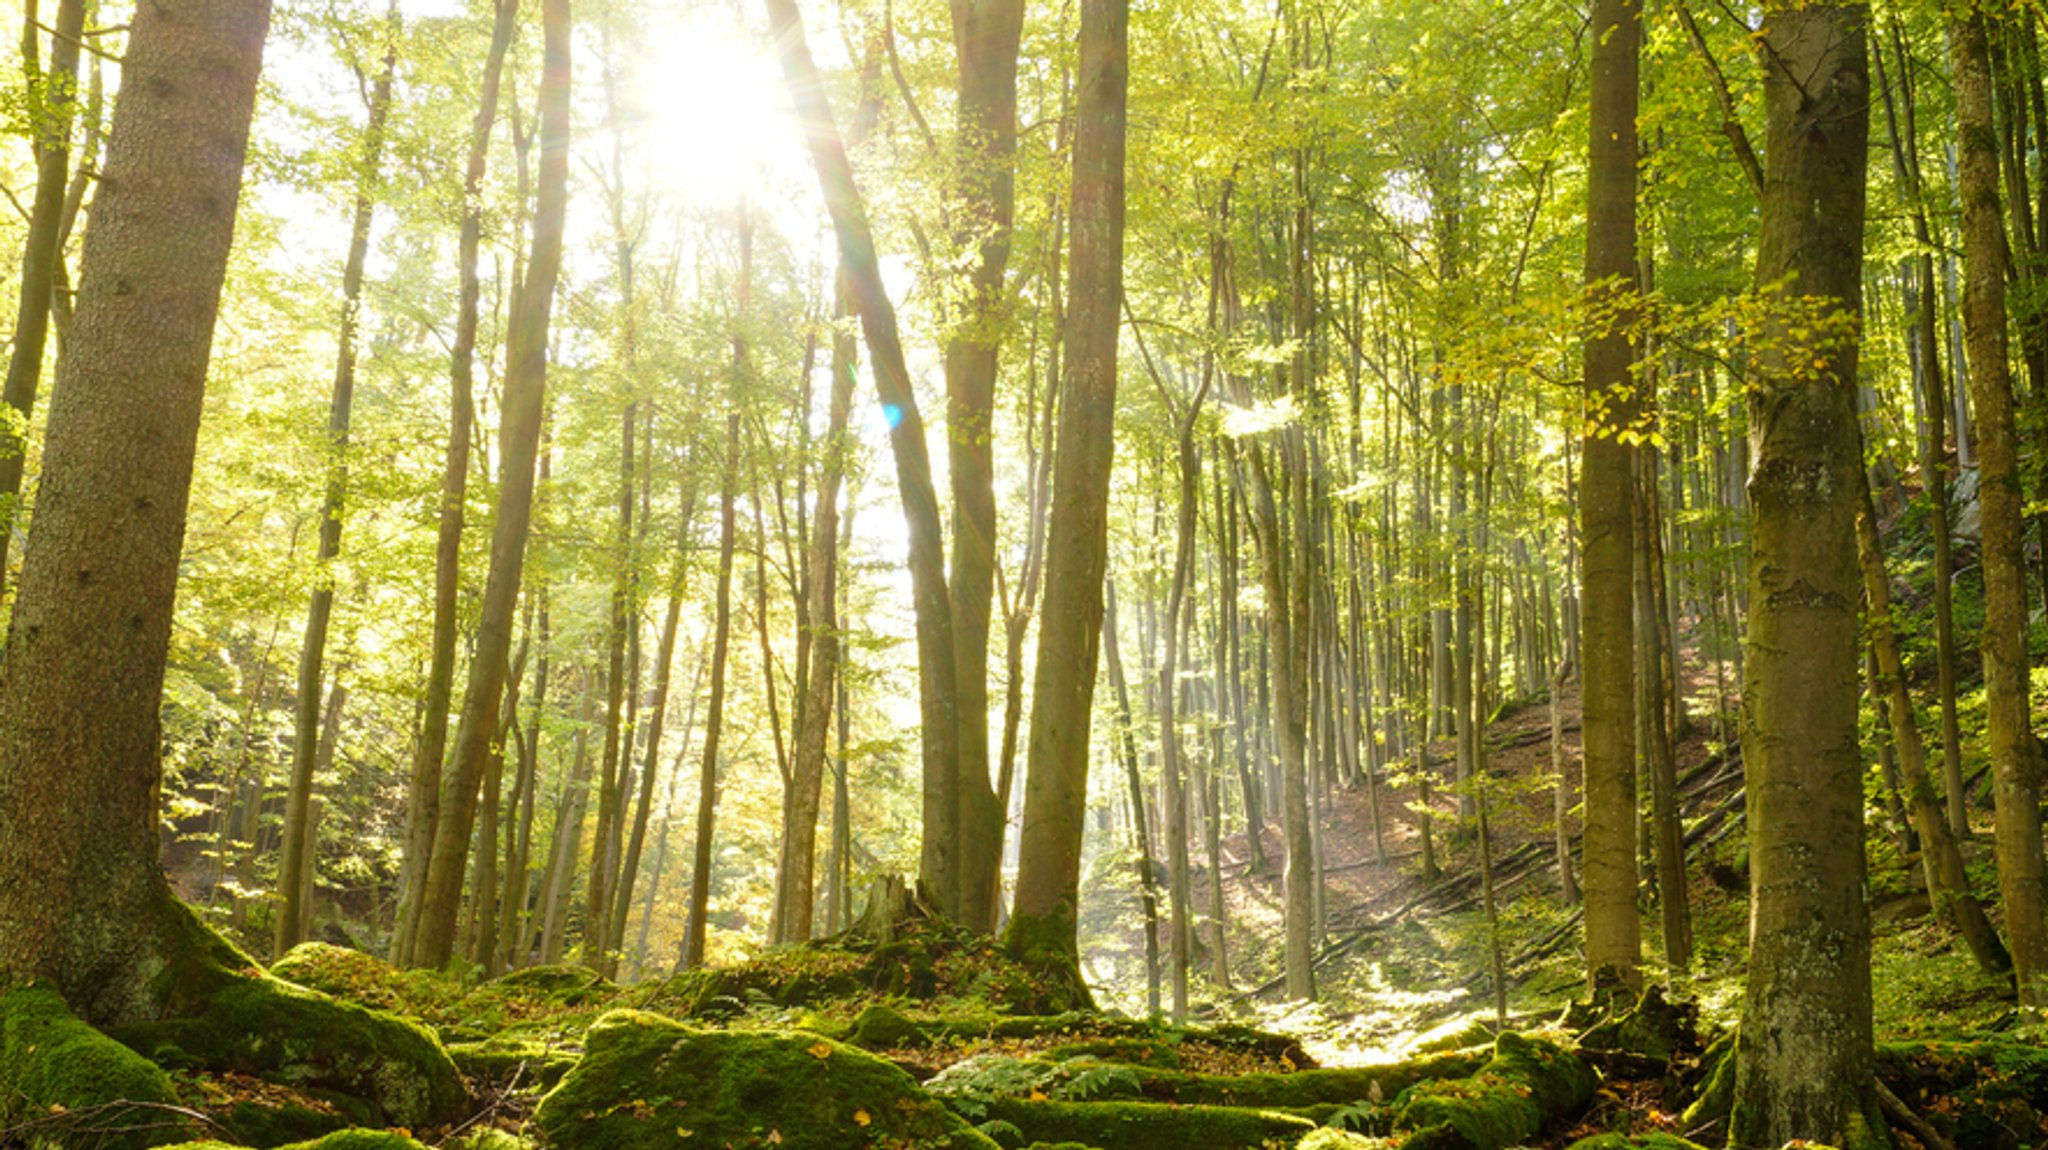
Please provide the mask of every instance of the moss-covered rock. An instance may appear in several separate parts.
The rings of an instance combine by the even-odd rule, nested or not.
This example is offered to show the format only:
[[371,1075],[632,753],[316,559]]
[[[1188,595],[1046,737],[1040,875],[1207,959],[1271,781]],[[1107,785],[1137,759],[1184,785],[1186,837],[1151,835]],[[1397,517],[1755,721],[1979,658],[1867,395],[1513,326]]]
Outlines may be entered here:
[[474,1081],[504,1087],[552,1089],[580,1058],[580,1049],[571,1049],[541,1041],[512,1038],[492,1038],[477,1042],[451,1043],[446,1048],[449,1057],[464,1076]]
[[618,988],[614,983],[586,967],[567,965],[545,965],[526,968],[509,973],[490,983],[489,987],[531,998],[541,999],[565,1006],[582,1006],[606,1001],[618,995]]
[[0,995],[0,1123],[31,1148],[92,1144],[110,1150],[127,1150],[174,1141],[194,1131],[180,1129],[178,1119],[157,1108],[178,1102],[170,1078],[163,1070],[76,1017],[54,989],[30,984]]
[[[316,1139],[277,1147],[276,1150],[427,1150],[421,1143],[396,1131],[350,1128],[333,1132]],[[165,1150],[245,1150],[239,1144],[210,1140],[176,1143]]]
[[1552,1121],[1580,1110],[1590,1099],[1595,1085],[1592,1071],[1573,1054],[1546,1040],[1506,1032],[1497,1039],[1494,1057],[1477,1073],[1468,1078],[1422,1082],[1403,1093],[1395,1102],[1394,1127],[1411,1133],[1403,1145],[1419,1150],[1502,1150],[1530,1140]]
[[1631,1136],[1614,1133],[1604,1134],[1579,1140],[1571,1144],[1568,1150],[1708,1150],[1698,1144],[1677,1136],[1655,1132],[1646,1134]]
[[642,1011],[615,1011],[602,1016],[588,1031],[584,1058],[541,1103],[534,1119],[549,1144],[568,1150],[670,1150],[685,1130],[696,1145],[745,1147],[777,1145],[784,1150],[857,1150],[864,1147],[994,1150],[995,1144],[923,1092],[905,1071],[853,1047],[803,1032],[734,1032],[697,1029]]
[[343,999],[382,1010],[404,1010],[408,1003],[401,972],[372,955],[322,942],[306,942],[294,947],[270,966],[270,972],[276,977]]
[[1976,1150],[2006,1150],[2037,1145],[2042,1129],[2048,1129],[2048,1049],[2011,1038],[1965,1042],[1949,1041],[1884,1044],[1877,1051],[1877,1073],[1902,1100],[1960,1147]]
[[918,1024],[898,1010],[884,1003],[876,1002],[865,1007],[854,1021],[850,1033],[850,1040],[857,1045],[870,1049],[903,1049],[924,1046],[930,1039]]
[[1076,1142],[1104,1150],[1259,1150],[1270,1142],[1290,1146],[1316,1128],[1309,1119],[1276,1111],[1248,1108],[1121,1101],[1073,1102],[1003,1098],[985,1102],[987,1118],[1015,1126],[1027,1141]]
[[468,1099],[458,1071],[433,1035],[414,1022],[349,1003],[252,970],[220,972],[203,1012],[124,1028],[113,1036],[152,1061],[170,1068],[206,1068],[246,1073],[299,1088],[333,1092],[369,1102],[381,1124],[412,1128],[429,1126],[458,1116]]

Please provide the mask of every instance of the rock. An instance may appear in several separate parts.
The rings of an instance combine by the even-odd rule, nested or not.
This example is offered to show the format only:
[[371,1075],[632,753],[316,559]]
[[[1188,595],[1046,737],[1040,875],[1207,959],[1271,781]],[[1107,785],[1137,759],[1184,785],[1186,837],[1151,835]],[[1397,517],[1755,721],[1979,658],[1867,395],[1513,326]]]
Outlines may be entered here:
[[1707,1150],[1697,1144],[1680,1137],[1659,1133],[1652,1133],[1630,1137],[1619,1134],[1609,1133],[1579,1140],[1571,1144],[1568,1150]]
[[864,1008],[853,1024],[850,1038],[854,1043],[867,1049],[901,1049],[925,1046],[929,1040],[923,1030],[913,1021],[899,1011],[883,1003],[873,1003]]
[[1277,1111],[1235,1107],[1128,1102],[1075,1102],[998,1099],[986,1103],[989,1117],[1020,1130],[1025,1140],[1048,1142],[1080,1142],[1101,1150],[1261,1150],[1271,1144],[1291,1145],[1317,1129],[1309,1119]]
[[647,1012],[623,1010],[603,1014],[588,1031],[584,1058],[541,1103],[534,1120],[549,1145],[565,1150],[672,1150],[677,1145],[778,1147],[782,1150],[857,1150],[866,1146],[908,1150],[996,1150],[996,1145],[923,1091],[904,1070],[855,1048],[801,1031],[704,1031]]

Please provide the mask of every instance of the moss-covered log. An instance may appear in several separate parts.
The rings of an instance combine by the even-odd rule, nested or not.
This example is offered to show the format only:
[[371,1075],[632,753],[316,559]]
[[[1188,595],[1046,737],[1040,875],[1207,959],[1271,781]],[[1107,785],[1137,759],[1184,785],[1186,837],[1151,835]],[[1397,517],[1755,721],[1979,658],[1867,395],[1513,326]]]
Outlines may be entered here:
[[870,1147],[994,1150],[996,1145],[928,1095],[900,1068],[850,1046],[804,1032],[732,1032],[697,1029],[641,1011],[615,1011],[602,1016],[587,1033],[585,1057],[540,1104],[535,1121],[549,1144],[564,1150],[672,1150],[681,1136],[703,1146],[778,1146],[785,1150],[854,1150]]

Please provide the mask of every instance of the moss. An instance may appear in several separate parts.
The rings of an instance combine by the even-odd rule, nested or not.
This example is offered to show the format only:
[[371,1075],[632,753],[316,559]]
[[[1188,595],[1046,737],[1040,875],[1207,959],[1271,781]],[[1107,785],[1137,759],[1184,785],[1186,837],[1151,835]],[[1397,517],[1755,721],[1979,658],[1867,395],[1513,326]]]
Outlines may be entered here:
[[271,965],[270,970],[274,976],[327,994],[379,1009],[398,1010],[408,1005],[399,972],[376,957],[346,948],[319,942],[306,942],[293,948]]
[[1711,1044],[1701,1059],[1706,1075],[1697,1095],[1683,1112],[1682,1119],[1687,1129],[1696,1130],[1727,1118],[1732,1110],[1736,1079],[1736,1052],[1738,1032],[1732,1030]]
[[862,1010],[851,1027],[851,1041],[857,1045],[871,1049],[904,1049],[926,1045],[929,1039],[921,1028],[901,1012],[883,1003],[872,1003]]
[[1416,1132],[1405,1145],[1459,1147],[1469,1150],[1501,1150],[1534,1138],[1550,1121],[1577,1111],[1590,1100],[1594,1086],[1593,1073],[1576,1056],[1547,1041],[1505,1032],[1497,1039],[1494,1058],[1470,1078],[1424,1082],[1409,1089],[1395,1102],[1394,1127]]
[[[16,1127],[16,1133],[29,1147],[63,1146],[90,1140],[96,1147],[117,1150],[161,1144],[191,1133],[152,1107],[177,1103],[171,1080],[164,1071],[76,1017],[53,988],[29,984],[0,996],[0,1125]],[[29,1119],[37,1123],[32,1129],[20,1129]],[[88,1138],[83,1128],[89,1125],[93,1132]]]
[[1103,1150],[1255,1150],[1272,1140],[1290,1144],[1316,1128],[1308,1119],[1272,1111],[1233,1107],[1168,1105],[1145,1102],[1068,1102],[997,1099],[986,1103],[988,1117],[1015,1125],[1029,1141],[1080,1141]]
[[1014,914],[1003,935],[1002,944],[1005,954],[1031,974],[1045,989],[1048,997],[1056,1004],[1048,1013],[1077,1009],[1093,1009],[1092,996],[1080,971],[1076,947],[1076,926],[1071,905],[1058,913],[1048,915]]
[[511,1038],[491,1038],[483,1041],[451,1044],[446,1047],[449,1058],[466,1078],[500,1087],[528,1087],[553,1088],[574,1065],[580,1056],[578,1052],[544,1042]]
[[2036,1144],[2015,1133],[2048,1129],[2048,1049],[2011,1039],[1992,1039],[1973,1042],[1920,1042],[1882,1045],[1877,1052],[1877,1073],[1905,1102],[1959,1146],[1996,1150]]
[[1596,1134],[1591,1138],[1583,1138],[1572,1143],[1570,1150],[1707,1150],[1697,1142],[1688,1142],[1672,1134],[1637,1134],[1632,1138],[1623,1134]]
[[1328,1127],[1322,1127],[1311,1132],[1295,1145],[1295,1150],[1375,1150],[1386,1145],[1386,1140]]
[[546,965],[526,968],[509,973],[491,983],[485,988],[516,992],[524,997],[544,999],[565,1006],[580,1006],[608,1000],[619,992],[615,984],[585,967],[564,965]]
[[1289,1073],[1254,1073],[1239,1075],[1184,1074],[1164,1073],[1142,1075],[1140,1090],[1147,1098],[1182,1103],[1288,1108],[1302,1108],[1325,1104],[1392,1101],[1404,1091],[1422,1082],[1461,1078],[1477,1072],[1490,1061],[1485,1056],[1466,1051],[1428,1056],[1397,1064],[1349,1068],[1308,1069]]
[[468,1099],[457,1070],[434,1036],[414,1022],[331,998],[259,972],[223,972],[218,976],[203,1012],[124,1028],[113,1036],[153,1061],[171,1067],[201,1067],[246,1073],[296,1087],[332,1091],[370,1102],[382,1124],[417,1128],[456,1117]]
[[733,1032],[696,1029],[646,1012],[621,1010],[603,1015],[589,1031],[584,1058],[541,1103],[534,1119],[549,1144],[566,1150],[668,1150],[686,1129],[696,1145],[744,1147],[777,1145],[786,1150],[848,1150],[871,1146],[993,1150],[995,1144],[923,1092],[905,1071],[852,1047],[802,1032]]
[[1045,1051],[1047,1057],[1058,1060],[1084,1057],[1132,1065],[1172,1070],[1178,1069],[1182,1063],[1180,1052],[1173,1043],[1158,1038],[1138,1038],[1109,1037],[1091,1039],[1054,1046]]
[[241,1100],[231,1104],[224,1110],[215,1110],[212,1116],[240,1142],[249,1146],[272,1147],[315,1139],[351,1125],[349,1118],[334,1109],[322,1109],[309,1105],[289,1104],[275,1105],[253,1100]]
[[404,1134],[393,1131],[352,1128],[334,1132],[314,1140],[278,1148],[278,1150],[425,1150],[421,1143]]

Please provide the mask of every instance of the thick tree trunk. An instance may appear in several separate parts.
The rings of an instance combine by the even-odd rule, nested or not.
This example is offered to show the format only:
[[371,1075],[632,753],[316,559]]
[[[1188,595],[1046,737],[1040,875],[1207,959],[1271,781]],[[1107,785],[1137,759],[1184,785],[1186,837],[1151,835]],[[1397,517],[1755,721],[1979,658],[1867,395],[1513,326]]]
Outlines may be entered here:
[[280,955],[302,940],[309,909],[300,904],[301,890],[311,890],[307,875],[314,852],[310,821],[327,639],[335,595],[332,567],[339,555],[348,485],[347,459],[357,359],[362,288],[396,62],[398,19],[395,6],[388,18],[390,41],[369,94],[362,155],[357,172],[350,237],[344,266],[337,360],[326,430],[326,479],[310,601],[298,669],[293,756],[279,861],[279,893],[282,900],[273,935],[273,954]]
[[1752,445],[1750,603],[1742,725],[1752,886],[1747,993],[1738,1047],[1731,1147],[1770,1147],[1801,1138],[1853,1149],[1890,1145],[1873,1091],[1869,923],[1864,900],[1863,766],[1858,734],[1860,597],[1854,521],[1865,481],[1855,412],[1869,99],[1865,41],[1866,11],[1860,4],[1817,3],[1766,10],[1763,49],[1778,65],[1766,70],[1767,168],[1756,279],[1770,318],[1755,331],[1748,403]]
[[1591,989],[1597,994],[1615,986],[1639,985],[1640,925],[1637,909],[1637,805],[1635,780],[1633,540],[1631,458],[1639,407],[1633,375],[1635,358],[1637,129],[1640,6],[1633,0],[1594,0],[1589,114],[1588,233],[1585,275],[1592,314],[1584,355],[1587,402],[1580,498],[1583,548],[1581,610],[1583,792],[1585,807],[1582,885],[1585,903],[1586,956]]
[[2040,752],[2030,725],[2029,672],[2024,642],[2027,625],[2021,482],[2008,354],[2004,235],[2000,216],[1997,141],[1994,133],[1990,66],[1984,17],[1973,14],[1950,24],[1951,67],[1956,87],[1965,274],[1963,313],[1970,383],[1977,414],[1985,612],[1981,641],[1984,672],[1989,756],[1996,785],[1996,838],[2002,907],[2022,1005],[2048,1005],[2048,922],[2044,922],[2042,825],[2039,809]]
[[52,393],[40,494],[0,678],[0,877],[0,972],[49,980],[87,1020],[104,1027],[156,1017],[179,988],[156,977],[174,956],[166,925],[172,896],[157,865],[161,695],[211,341],[233,233],[251,112],[270,13],[268,0],[169,0],[140,6],[132,21],[102,184],[85,239],[78,310]]
[[540,166],[530,259],[510,319],[499,436],[502,475],[488,572],[462,718],[444,787],[419,904],[411,961],[414,966],[442,967],[452,956],[465,865],[485,756],[496,730],[531,517],[547,373],[548,329],[561,262],[566,211],[571,69],[570,0],[542,0],[545,49],[540,98]]
[[1069,364],[1062,394],[1048,531],[1060,545],[1049,549],[1034,689],[1015,905],[1005,943],[1027,963],[1069,980],[1072,997],[1085,1003],[1090,996],[1079,974],[1076,935],[1093,695],[1103,609],[1102,591],[1107,559],[1107,518],[1123,290],[1124,196],[1129,0],[1082,0],[1072,192],[1071,293],[1065,340]]

